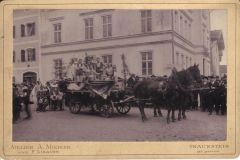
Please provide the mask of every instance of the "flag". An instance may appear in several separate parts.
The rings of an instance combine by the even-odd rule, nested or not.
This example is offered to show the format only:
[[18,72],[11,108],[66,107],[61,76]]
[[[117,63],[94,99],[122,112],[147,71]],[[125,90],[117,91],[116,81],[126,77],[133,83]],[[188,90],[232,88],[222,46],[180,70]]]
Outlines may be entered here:
[[114,81],[110,80],[111,81],[92,81],[88,84],[90,84],[90,88],[93,92],[102,97],[105,99],[107,99],[107,98],[110,93],[110,91],[114,84]]

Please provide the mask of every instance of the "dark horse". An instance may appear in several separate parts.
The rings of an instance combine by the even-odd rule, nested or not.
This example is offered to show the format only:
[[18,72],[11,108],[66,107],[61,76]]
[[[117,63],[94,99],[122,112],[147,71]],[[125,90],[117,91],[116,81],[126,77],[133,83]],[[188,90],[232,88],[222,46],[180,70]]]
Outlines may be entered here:
[[[160,106],[163,106],[165,101],[164,98],[165,91],[166,87],[166,80],[162,78],[158,77],[157,79],[145,79],[140,81],[136,83],[133,89],[134,96],[135,96],[137,100],[137,104],[141,113],[142,121],[144,121],[146,120],[146,116],[144,111],[144,107],[146,103],[146,102],[150,102],[153,104],[154,110],[154,115],[156,118],[158,112],[159,116],[162,116],[161,109],[160,111]],[[155,111],[158,110],[158,111],[159,112]]]
[[177,72],[176,69],[173,69],[172,73],[168,79],[163,81],[159,80],[154,80],[148,79],[140,81],[135,85],[134,90],[134,95],[137,99],[137,103],[141,114],[142,120],[142,121],[146,121],[146,116],[144,110],[146,99],[151,99],[151,100],[154,105],[154,111],[156,114],[156,108],[158,108],[159,110],[159,115],[161,116],[162,114],[160,108],[159,109],[160,105],[166,105],[168,110],[167,122],[171,122],[169,120],[170,113],[172,110],[172,120],[175,121],[175,114],[174,116],[175,109],[179,109],[179,113],[178,116],[179,120],[181,119],[181,115],[182,113],[184,120],[186,117],[185,113],[187,102],[188,104],[189,98],[189,92],[188,92],[191,85],[196,81],[196,82],[200,82],[201,81],[201,77],[200,72],[197,65],[194,65],[188,68],[188,69]]
[[168,80],[167,87],[166,95],[167,103],[168,114],[167,115],[167,121],[169,124],[170,120],[170,114],[172,110],[172,120],[174,123],[175,119],[175,110],[178,109],[179,111],[178,116],[178,120],[181,120],[181,118],[186,119],[185,111],[191,102],[192,94],[192,90],[195,83],[201,83],[201,77],[198,65],[194,65],[184,70],[177,72],[175,68],[172,70],[172,74],[170,76]]

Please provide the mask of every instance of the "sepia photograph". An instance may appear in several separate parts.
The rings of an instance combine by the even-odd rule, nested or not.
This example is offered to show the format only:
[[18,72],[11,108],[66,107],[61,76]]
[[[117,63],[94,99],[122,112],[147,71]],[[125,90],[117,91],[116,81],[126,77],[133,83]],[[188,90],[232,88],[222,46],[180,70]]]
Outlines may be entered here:
[[227,141],[227,53],[226,47],[227,41],[228,10],[220,9],[86,9],[14,9],[13,14],[13,41],[12,110],[12,142],[72,141],[78,142],[95,141],[134,142],[141,142],[155,141],[159,142],[178,141]]
[[15,9],[13,13],[13,51],[12,120],[13,124],[12,135],[13,141],[107,141],[223,141],[227,139],[227,51],[225,46],[227,42],[227,11],[218,9],[192,9],[152,10],[96,9]]

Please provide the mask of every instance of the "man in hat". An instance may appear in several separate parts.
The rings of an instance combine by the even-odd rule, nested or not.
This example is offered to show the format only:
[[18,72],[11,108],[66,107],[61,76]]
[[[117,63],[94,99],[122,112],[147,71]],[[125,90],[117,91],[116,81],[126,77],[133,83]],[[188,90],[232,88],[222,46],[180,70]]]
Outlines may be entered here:
[[202,82],[203,82],[201,91],[200,92],[200,102],[202,109],[203,113],[204,112],[208,109],[208,104],[209,106],[208,101],[208,93],[210,88],[209,87],[209,80],[207,76],[202,76]]
[[23,91],[22,99],[22,103],[23,103],[25,107],[25,111],[27,115],[24,119],[31,119],[31,111],[29,107],[30,101],[30,91],[27,86],[24,85],[22,89]]
[[127,81],[127,86],[131,88],[133,88],[135,84],[136,80],[136,78],[135,74],[131,74],[128,80]]
[[217,77],[216,75],[215,80],[212,86],[213,86],[215,90],[214,93],[214,103],[215,109],[217,116],[219,113],[220,108],[221,110],[221,105],[220,100],[221,102],[220,96],[222,91],[222,87],[220,85],[220,80],[218,75]]
[[211,76],[211,79],[209,85],[210,89],[208,97],[209,101],[209,115],[212,115],[212,113],[215,107],[216,114],[218,114],[219,110],[219,106],[217,100],[217,89],[219,86],[219,82],[217,81],[217,77]]

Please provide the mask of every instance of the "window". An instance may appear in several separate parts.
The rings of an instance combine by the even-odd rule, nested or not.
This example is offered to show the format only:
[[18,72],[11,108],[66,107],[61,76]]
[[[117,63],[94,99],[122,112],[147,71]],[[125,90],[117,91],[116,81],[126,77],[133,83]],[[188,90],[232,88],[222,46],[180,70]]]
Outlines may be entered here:
[[56,59],[54,61],[55,74],[55,78],[58,79],[62,79],[63,77],[63,68],[62,59],[60,58]]
[[181,68],[184,69],[184,55],[181,55],[181,59],[182,63],[181,64]]
[[104,55],[105,56],[102,56],[103,61],[105,64],[109,64],[107,63],[112,64],[112,55]]
[[141,53],[142,57],[142,75],[152,75],[152,52],[143,52]]
[[25,62],[26,61],[25,56],[25,50],[21,50],[21,62]]
[[192,66],[192,58],[190,56],[189,61],[189,65]]
[[178,13],[179,12],[175,11],[174,21],[175,25],[175,28],[178,33],[179,30],[179,26],[178,22],[179,20]]
[[103,22],[103,37],[111,37],[112,35],[112,19],[111,15],[106,15],[108,16],[102,16]]
[[27,52],[28,60],[29,62],[33,61],[37,61],[36,60],[35,48],[29,48],[28,50],[27,48]]
[[183,32],[183,19],[181,15],[180,17],[180,34],[184,33]]
[[178,66],[179,64],[179,53],[176,53],[176,62]]
[[91,39],[93,39],[93,18],[87,18],[89,19],[85,19],[85,38],[86,40]]
[[35,23],[27,23],[26,25],[22,24],[21,25],[21,37],[30,36],[34,36],[35,34]]
[[183,21],[185,22],[184,27],[185,25],[184,30],[184,35],[187,40],[188,38],[188,31],[189,33],[188,26],[188,21],[187,20]]
[[27,36],[31,36],[35,35],[35,23],[28,23],[27,26]]
[[15,26],[13,26],[13,38],[15,38]]
[[61,41],[61,23],[56,24],[52,25],[54,26],[54,43],[60,43]]
[[203,29],[202,35],[203,45],[205,48],[205,29]]
[[143,10],[145,11],[141,11],[141,17],[142,31],[143,33],[147,32],[151,32],[152,30],[152,15],[151,10]]
[[21,27],[21,37],[24,37],[25,35],[25,25],[22,24]]
[[205,59],[203,57],[203,75],[205,75]]
[[[29,48],[25,50],[21,50],[21,62],[27,62],[28,61],[29,62],[36,61],[36,52],[35,48]],[[15,51],[14,53],[14,58],[15,56]]]
[[13,51],[13,63],[15,63],[15,51]]
[[189,37],[188,37],[191,42],[191,23],[189,23],[189,32],[188,30],[189,34]]
[[211,47],[209,46],[210,44],[209,40],[210,42],[209,37],[208,35],[206,39],[207,39],[206,46],[207,44],[207,48]]
[[175,14],[174,22],[177,23],[178,16],[178,12],[176,11],[174,12]]
[[189,66],[188,61],[188,57],[186,55],[186,68],[190,67]]

